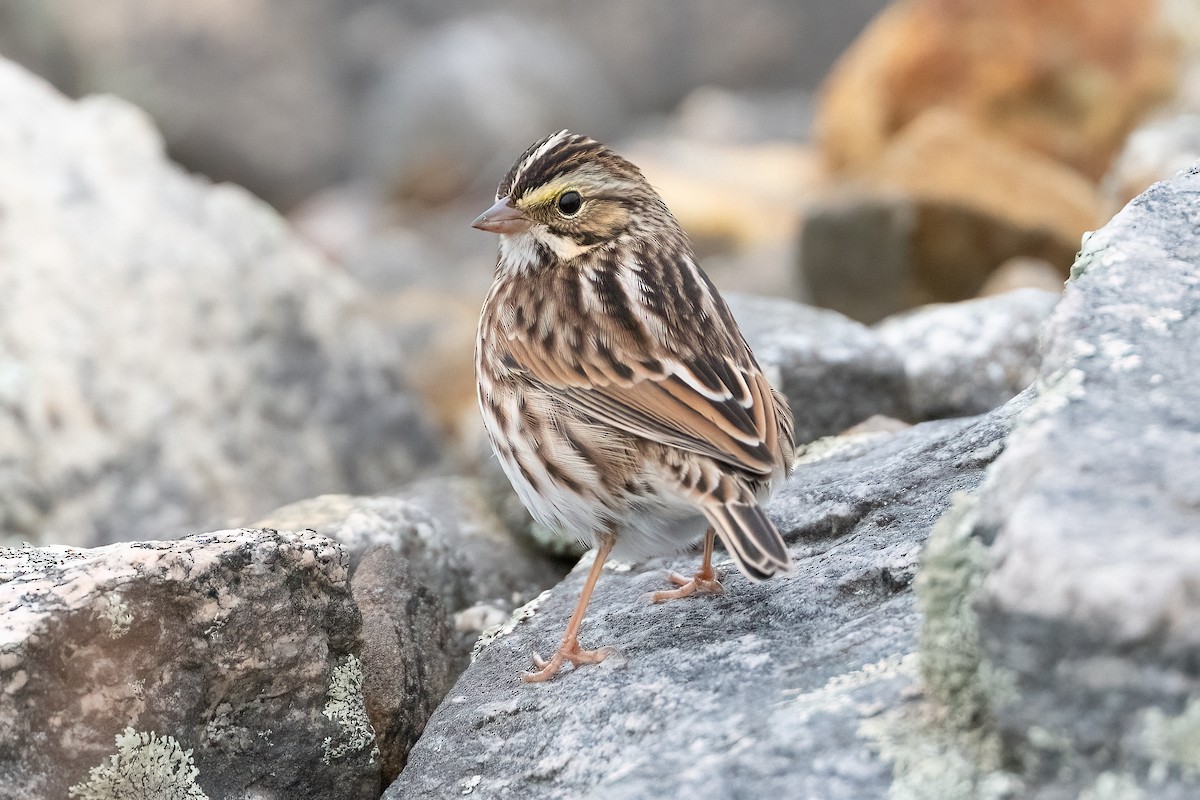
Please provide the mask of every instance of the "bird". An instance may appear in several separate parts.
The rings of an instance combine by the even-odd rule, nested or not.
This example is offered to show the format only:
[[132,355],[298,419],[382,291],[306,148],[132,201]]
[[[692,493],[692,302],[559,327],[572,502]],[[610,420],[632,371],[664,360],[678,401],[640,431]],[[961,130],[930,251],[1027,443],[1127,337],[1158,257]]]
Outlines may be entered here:
[[702,564],[691,578],[672,573],[667,578],[677,588],[653,593],[654,603],[724,590],[711,562],[718,537],[741,572],[754,583],[788,571],[792,565],[785,541],[761,506],[774,483],[790,475],[795,446],[793,418],[785,398],[769,384],[728,307],[698,263],[686,233],[638,167],[593,138],[561,130],[529,146],[500,181],[493,205],[471,223],[474,228],[499,235],[498,258],[478,324],[475,354],[478,402],[487,436],[502,469],[534,519],[597,550],[590,571],[562,641],[550,660],[533,653],[534,671],[522,675],[526,682],[549,681],[569,662],[576,668],[604,660],[613,648],[582,649],[578,635],[590,597],[608,556],[631,562],[684,551],[704,535]]

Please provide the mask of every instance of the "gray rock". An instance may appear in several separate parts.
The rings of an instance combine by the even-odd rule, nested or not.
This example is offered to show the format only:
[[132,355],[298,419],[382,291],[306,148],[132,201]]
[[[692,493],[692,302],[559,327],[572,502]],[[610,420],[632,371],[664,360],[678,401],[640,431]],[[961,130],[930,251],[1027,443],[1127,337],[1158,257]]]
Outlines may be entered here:
[[832,311],[805,306],[784,300],[732,294],[725,296],[741,328],[771,383],[787,397],[795,419],[797,442],[805,442],[842,431],[876,414],[904,419],[912,417],[903,362],[873,330]]
[[[497,609],[505,615],[559,581],[569,568],[569,563],[545,553],[523,532],[513,532],[491,505],[496,498],[478,479],[447,477],[419,481],[406,488],[402,496],[355,497],[342,495],[326,495],[285,506],[256,522],[256,526],[284,529],[312,529],[339,542],[346,551],[352,573],[371,548],[385,546],[400,556],[410,577],[437,595],[446,613],[456,615],[460,653],[467,653],[482,628],[467,623],[468,619],[486,621],[491,615],[482,609]],[[471,608],[474,613],[460,615]]]
[[83,798],[282,796],[300,798],[374,798],[381,778],[361,690],[363,675],[357,652],[360,618],[348,586],[346,560],[334,542],[318,534],[241,530],[202,534],[175,541],[126,543],[88,550],[61,547],[0,550],[0,734],[0,797],[15,800],[60,800],[72,789]]
[[1035,289],[1024,289],[988,298],[925,307],[888,318],[874,327],[881,339],[903,359],[914,413],[921,419],[975,415],[994,409],[1028,387],[1036,377],[1040,361],[1038,338],[1042,325],[1059,299],[1059,294]]
[[376,545],[367,551],[351,578],[352,594],[362,616],[362,692],[379,751],[384,783],[390,783],[399,773],[426,722],[466,664],[466,651],[456,644],[444,604],[435,592],[413,576],[409,564],[387,545]]
[[277,214],[235,186],[214,186],[185,174],[165,159],[160,138],[141,112],[110,97],[70,102],[11,62],[0,64],[0,216],[0,453],[0,539],[81,544],[172,535],[259,516],[278,504],[325,491],[374,491],[395,486],[438,464],[441,449],[421,405],[407,389],[403,365],[380,330],[362,318],[362,291],[291,235]]
[[212,7],[203,15],[167,3],[149,12],[136,0],[118,0],[100,5],[72,0],[49,3],[18,3],[19,12],[11,12],[23,26],[0,26],[0,50],[51,80],[72,97],[95,92],[114,93],[146,109],[161,127],[174,157],[218,180],[231,180],[282,206],[293,204],[345,173],[362,97],[361,76],[386,48],[405,41],[407,30],[400,19],[377,8],[364,20],[363,3],[265,1],[251,6]]
[[509,527],[494,507],[495,496],[482,481],[469,478],[435,478],[413,484],[405,490],[403,496],[436,514],[452,549],[462,558],[466,568],[468,589],[462,605],[485,603],[510,610],[537,596],[540,592],[557,583],[569,569],[570,563],[545,552],[526,536],[523,530]]
[[400,777],[384,795],[390,800],[472,793],[485,797],[775,797],[867,800],[888,797],[891,772],[874,742],[857,734],[862,722],[897,704],[915,675],[917,616],[911,586],[922,541],[954,492],[972,489],[1000,448],[1012,409],[1007,407],[986,417],[924,424],[899,433],[850,436],[803,465],[768,507],[788,539],[796,565],[792,575],[752,586],[718,553],[726,594],[652,606],[638,598],[665,585],[663,567],[687,571],[696,566],[697,554],[630,570],[605,570],[581,632],[585,646],[612,645],[620,651],[598,666],[565,672],[549,684],[524,685],[519,681],[534,649],[546,654],[556,646],[578,596],[587,566],[586,560],[559,587],[523,609],[479,654],[430,721]]
[[1063,299],[1047,325],[1037,402],[1019,417],[1005,453],[993,467],[967,526],[970,536],[990,548],[979,569],[971,623],[978,629],[978,673],[1002,677],[983,683],[985,706],[1014,758],[1025,765],[1032,798],[1072,797],[1103,782],[1127,786],[1126,796],[1194,798],[1200,787],[1200,577],[1200,356],[1195,345],[1200,339],[1200,168],[1149,189],[1085,242]]
[[396,777],[429,716],[463,668],[475,639],[485,627],[560,580],[568,568],[513,536],[487,503],[488,498],[476,481],[464,478],[440,478],[418,482],[407,489],[404,497],[326,495],[284,506],[255,524],[259,527],[315,531],[341,544],[346,556],[354,599],[362,615],[362,648],[363,692],[368,713],[375,730],[385,781]]
[[365,497],[342,495],[321,495],[279,508],[254,523],[256,527],[296,530],[311,529],[338,542],[345,552],[352,573],[358,568],[366,552],[377,546],[386,546],[398,555],[415,578],[435,591],[447,608],[457,609],[474,601],[474,590],[471,585],[466,559],[448,536],[444,526],[429,509],[404,499],[389,496]]

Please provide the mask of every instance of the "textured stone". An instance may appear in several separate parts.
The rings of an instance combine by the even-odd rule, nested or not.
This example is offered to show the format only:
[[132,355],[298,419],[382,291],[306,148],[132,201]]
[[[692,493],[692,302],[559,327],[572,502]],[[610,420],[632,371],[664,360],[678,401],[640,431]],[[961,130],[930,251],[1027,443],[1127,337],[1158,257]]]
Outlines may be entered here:
[[341,543],[354,570],[366,551],[381,544],[397,553],[414,579],[433,589],[450,614],[484,602],[510,611],[560,580],[570,566],[547,555],[526,538],[524,531],[511,529],[492,506],[499,499],[479,481],[467,477],[430,478],[407,486],[401,496],[356,497],[330,494],[281,507],[255,525],[285,529],[310,528]]
[[898,356],[872,330],[833,311],[813,308],[782,300],[731,294],[725,296],[742,330],[771,383],[787,397],[795,419],[798,443],[840,432],[876,414],[909,419],[911,412],[903,364]]
[[[1200,170],[1194,169],[1147,191],[1085,242],[1063,300],[1047,327],[1039,402],[1020,419],[1020,428],[981,495],[976,534],[994,545],[977,601],[983,650],[990,662],[1013,676],[1013,693],[993,700],[1000,731],[1028,742],[1045,768],[1068,757],[1038,746],[1031,729],[1041,728],[1088,764],[1084,776],[1115,768],[1128,771],[1155,797],[1194,796],[1200,759],[1156,748],[1147,729],[1157,717],[1200,734],[1196,721],[1180,718],[1200,693],[1200,466],[1200,358],[1193,344],[1200,341]],[[1158,763],[1157,773],[1191,775],[1186,791],[1173,779],[1170,793],[1139,776]]]
[[438,594],[414,576],[412,568],[390,547],[378,544],[367,551],[350,579],[353,596],[362,617],[362,694],[380,754],[384,784],[390,783],[399,773],[429,717],[466,664],[466,650],[455,642],[447,611]]
[[1032,384],[1039,368],[1038,338],[1042,325],[1060,298],[1057,293],[1028,289],[984,299],[926,307],[886,319],[875,328],[881,339],[903,359],[914,414],[921,419],[981,414],[999,406]]
[[[1046,326],[1036,401],[1017,416],[1005,450],[992,467],[977,497],[966,500],[934,538],[921,576],[926,622],[922,637],[922,672],[957,744],[934,751],[927,736],[894,737],[898,782],[911,785],[918,753],[927,775],[952,768],[974,786],[1009,784],[1019,797],[1053,800],[1081,797],[1192,799],[1200,789],[1200,633],[1200,405],[1200,365],[1193,342],[1200,341],[1200,202],[1200,170],[1194,169],[1147,191],[1085,242],[1064,296]],[[893,728],[914,732],[911,722]]]
[[600,665],[563,673],[549,684],[523,685],[518,680],[534,649],[546,653],[556,645],[576,600],[588,565],[586,560],[559,586],[522,610],[479,654],[435,714],[400,777],[384,795],[389,800],[471,793],[486,797],[728,798],[745,796],[868,800],[887,797],[891,770],[857,729],[864,720],[897,703],[916,673],[916,612],[910,587],[922,541],[954,492],[974,488],[1006,433],[1008,410],[978,419],[923,424],[899,433],[849,436],[801,466],[768,507],[787,539],[797,566],[790,576],[751,586],[719,551],[716,562],[724,577],[726,592],[653,607],[638,597],[665,585],[663,566],[685,571],[695,567],[697,554],[630,569],[605,570],[581,632],[585,646],[612,645],[620,651]]
[[311,529],[338,542],[346,553],[350,570],[357,569],[366,551],[383,544],[396,552],[417,579],[434,589],[448,608],[457,609],[472,601],[472,593],[463,556],[447,538],[444,527],[429,509],[403,499],[388,496],[366,497],[343,495],[323,495],[280,507],[254,524],[259,527],[293,530]]
[[572,564],[547,553],[528,537],[527,528],[511,527],[495,508],[496,496],[484,482],[470,478],[436,478],[414,483],[403,494],[414,503],[429,509],[437,516],[449,545],[465,565],[467,590],[463,604],[454,608],[484,603],[509,610],[523,604],[560,580]]
[[283,796],[299,798],[373,798],[379,789],[379,764],[363,704],[361,663],[357,655],[360,618],[348,588],[346,559],[333,541],[317,534],[243,530],[194,535],[177,541],[125,543],[87,550],[62,547],[0,549],[0,740],[0,797],[18,800],[60,800],[72,786],[79,797],[183,797]]
[[111,97],[69,102],[21,68],[0,61],[0,199],[0,451],[0,537],[37,542],[91,543],[172,535],[260,515],[280,503],[330,490],[373,491],[392,487],[439,463],[441,450],[420,404],[407,388],[403,364],[380,331],[362,317],[363,295],[352,283],[293,236],[275,212],[234,186],[214,186],[184,173],[164,158],[160,138],[142,113]]

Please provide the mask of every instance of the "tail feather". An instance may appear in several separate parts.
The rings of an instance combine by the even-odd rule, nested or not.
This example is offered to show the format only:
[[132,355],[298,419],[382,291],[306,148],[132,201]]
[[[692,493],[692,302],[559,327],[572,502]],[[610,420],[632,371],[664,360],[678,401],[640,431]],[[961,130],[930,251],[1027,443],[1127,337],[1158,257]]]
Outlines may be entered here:
[[729,503],[705,508],[705,514],[740,569],[751,580],[757,582],[791,569],[791,559],[781,535],[759,504]]

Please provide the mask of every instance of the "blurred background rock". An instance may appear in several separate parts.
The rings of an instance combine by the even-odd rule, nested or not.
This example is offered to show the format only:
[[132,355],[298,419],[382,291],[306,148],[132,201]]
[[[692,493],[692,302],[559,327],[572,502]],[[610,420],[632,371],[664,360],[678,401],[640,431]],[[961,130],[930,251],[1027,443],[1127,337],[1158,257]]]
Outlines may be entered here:
[[[420,414],[421,470],[476,471],[481,451],[471,363],[475,318],[491,275],[495,241],[465,226],[489,202],[499,177],[530,141],[565,126],[610,142],[642,167],[692,236],[704,265],[721,288],[811,302],[868,324],[916,306],[1028,288],[1058,290],[1085,231],[1095,228],[1149,183],[1172,173],[1200,151],[1200,4],[1195,0],[1003,0],[871,0],[733,3],[625,0],[603,3],[520,0],[510,3],[353,0],[216,0],[199,4],[121,0],[9,0],[0,5],[0,54],[29,68],[69,96],[112,93],[144,109],[162,133],[167,155],[191,171],[246,187],[286,216],[299,236],[358,284],[348,308],[374,330],[367,340],[404,373],[388,378],[416,395],[405,413]],[[282,487],[258,498],[255,485],[242,485],[235,512],[248,518],[320,490],[368,493],[393,488],[416,467],[402,466],[328,481],[308,475],[292,496]],[[162,503],[166,489],[141,504]]]

